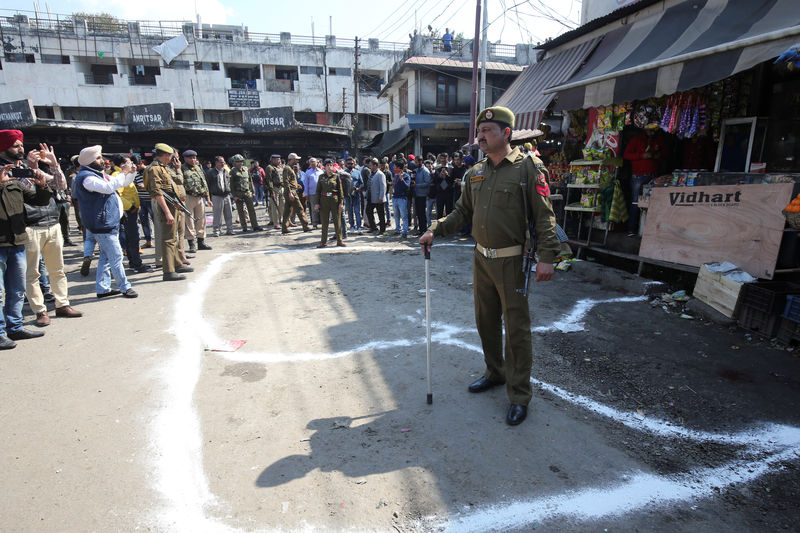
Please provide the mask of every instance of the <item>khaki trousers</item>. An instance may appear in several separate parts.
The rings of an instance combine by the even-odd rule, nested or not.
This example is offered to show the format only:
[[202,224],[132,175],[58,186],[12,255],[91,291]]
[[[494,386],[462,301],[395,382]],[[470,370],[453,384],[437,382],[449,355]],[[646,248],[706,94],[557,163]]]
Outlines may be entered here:
[[28,242],[25,247],[27,265],[26,280],[26,292],[31,309],[34,313],[38,313],[47,311],[39,283],[40,273],[38,269],[40,253],[43,258],[50,278],[51,290],[55,298],[55,304],[56,308],[69,305],[67,280],[64,270],[63,253],[63,240],[60,225],[57,223],[48,227],[26,227]]
[[[473,257],[473,278],[476,324],[481,341],[486,365],[485,377],[492,381],[506,381],[507,394],[511,404],[527,405],[533,396],[530,382],[532,366],[532,347],[530,314],[527,298],[521,294],[525,280],[522,270],[522,256],[491,259],[485,257],[476,250]],[[505,324],[506,342],[503,351],[503,320]]]
[[174,212],[173,208],[167,207],[170,211],[175,219],[174,223],[169,226],[166,222],[166,217],[157,202],[153,206],[156,221],[155,228],[161,227],[161,231],[156,241],[156,249],[160,245],[163,253],[162,260],[162,267],[163,273],[172,273],[183,264],[179,254],[178,243],[178,218]]
[[194,220],[190,217],[186,215],[185,234],[188,240],[205,239],[206,218],[205,220],[205,206],[203,201],[203,197],[188,195],[185,201],[188,210],[192,213]]
[[304,231],[308,229],[308,219],[306,218],[305,211],[296,195],[292,201],[287,195],[285,198],[282,223],[282,232],[288,232],[288,224],[292,208],[294,208],[296,213],[300,218],[301,223]]
[[319,213],[322,227],[322,234],[321,243],[327,243],[329,223],[332,214],[336,241],[341,241],[341,217],[338,208],[339,205],[337,201],[332,198],[323,197],[319,200],[321,201]]

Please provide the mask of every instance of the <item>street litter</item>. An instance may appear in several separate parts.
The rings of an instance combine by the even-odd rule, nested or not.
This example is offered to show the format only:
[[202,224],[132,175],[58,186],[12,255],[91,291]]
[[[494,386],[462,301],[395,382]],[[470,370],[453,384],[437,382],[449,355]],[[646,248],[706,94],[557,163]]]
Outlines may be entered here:
[[205,347],[205,351],[226,352],[234,352],[239,350],[247,341],[245,340],[228,340],[216,345],[210,345]]

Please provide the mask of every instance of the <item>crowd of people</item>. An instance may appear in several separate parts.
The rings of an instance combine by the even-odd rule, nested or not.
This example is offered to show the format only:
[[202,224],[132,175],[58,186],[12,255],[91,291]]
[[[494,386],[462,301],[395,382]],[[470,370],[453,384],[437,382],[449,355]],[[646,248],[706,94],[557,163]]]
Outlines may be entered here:
[[[349,234],[385,236],[390,229],[403,240],[412,231],[421,236],[433,218],[449,214],[460,194],[463,176],[476,161],[460,152],[420,155],[398,153],[391,157],[331,158],[273,154],[265,167],[256,159],[246,166],[244,157],[238,153],[228,160],[219,155],[201,160],[197,152],[157,142],[150,161],[134,155],[104,153],[102,146],[89,146],[67,159],[59,160],[52,146],[44,145],[25,151],[23,133],[18,130],[0,130],[0,226],[6,227],[0,236],[0,261],[6,297],[0,324],[0,349],[15,348],[15,341],[43,336],[43,330],[23,328],[23,307],[26,299],[35,318],[35,325],[42,328],[51,323],[47,303],[54,303],[56,317],[78,318],[83,314],[69,304],[63,247],[77,246],[70,231],[71,210],[84,246],[79,274],[88,278],[96,255],[95,296],[137,298],[128,275],[161,269],[163,281],[181,281],[193,270],[189,260],[199,251],[212,249],[207,241],[206,208],[212,209],[211,237],[226,235],[235,235],[234,218],[240,232],[278,230],[284,235],[301,225],[304,232],[321,231],[319,247],[327,247],[330,228],[337,246],[343,246]],[[146,264],[142,256],[145,248],[153,248],[154,264]]]

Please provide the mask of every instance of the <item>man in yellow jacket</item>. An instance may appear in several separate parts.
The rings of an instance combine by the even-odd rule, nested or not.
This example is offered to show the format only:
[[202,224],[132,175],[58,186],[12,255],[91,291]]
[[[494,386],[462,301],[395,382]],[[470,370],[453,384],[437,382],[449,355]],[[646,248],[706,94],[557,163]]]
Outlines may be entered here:
[[[126,251],[130,267],[140,273],[150,272],[152,267],[143,264],[140,253],[139,244],[138,215],[140,205],[139,192],[134,182],[117,190],[123,205],[122,226],[124,230],[120,232],[120,243]],[[121,173],[127,174],[134,173],[138,162],[133,163],[130,157],[119,154],[112,157],[113,169],[112,176]]]

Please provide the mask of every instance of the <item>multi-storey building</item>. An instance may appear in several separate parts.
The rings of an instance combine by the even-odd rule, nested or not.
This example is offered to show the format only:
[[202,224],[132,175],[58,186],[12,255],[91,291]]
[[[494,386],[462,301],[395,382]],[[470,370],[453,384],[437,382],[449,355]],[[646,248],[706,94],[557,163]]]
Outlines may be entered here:
[[339,153],[365,143],[388,126],[389,104],[378,97],[390,67],[405,54],[408,44],[325,37],[299,37],[288,34],[256,34],[246,27],[180,22],[124,21],[16,12],[0,17],[0,35],[5,55],[0,56],[0,128],[21,127],[38,139],[55,145],[61,154],[74,153],[85,145],[101,144],[109,150],[148,153],[154,142],[166,142],[181,148],[190,146],[206,154],[244,152],[253,157],[293,151],[303,154]]

